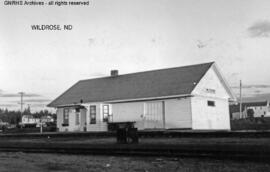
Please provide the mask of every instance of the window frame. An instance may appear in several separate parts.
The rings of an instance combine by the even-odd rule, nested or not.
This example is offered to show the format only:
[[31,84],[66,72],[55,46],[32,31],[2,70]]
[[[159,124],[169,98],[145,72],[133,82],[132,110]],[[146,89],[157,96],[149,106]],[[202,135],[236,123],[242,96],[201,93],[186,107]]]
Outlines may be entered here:
[[63,121],[62,126],[69,126],[69,115],[70,109],[68,108],[64,108],[63,111]]
[[75,125],[80,125],[80,110],[81,109],[77,108],[75,110]]
[[[106,104],[102,106],[102,110],[103,114],[102,112],[103,116],[103,122],[108,122],[109,118],[109,106],[110,105]],[[107,111],[105,114],[105,108],[103,107],[107,107],[106,111],[107,109]],[[104,115],[106,114],[106,116]]]
[[[92,124],[96,124],[96,122],[97,110],[96,105],[90,105],[89,110],[89,117],[90,119],[89,123]],[[95,111],[93,112],[92,110],[93,110]],[[95,116],[94,117],[94,118],[91,117]],[[91,108],[95,108],[93,109]]]
[[215,107],[216,105],[215,101],[211,100],[207,100],[207,105],[210,107]]

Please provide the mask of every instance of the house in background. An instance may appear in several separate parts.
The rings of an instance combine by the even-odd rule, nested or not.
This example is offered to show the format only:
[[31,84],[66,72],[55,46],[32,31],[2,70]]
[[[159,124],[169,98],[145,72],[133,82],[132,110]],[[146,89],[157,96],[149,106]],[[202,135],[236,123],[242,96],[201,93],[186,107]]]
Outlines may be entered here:
[[214,62],[201,64],[142,72],[129,74],[119,75],[117,70],[111,71],[111,76],[101,78],[82,80],[78,82],[49,104],[48,106],[57,108],[57,126],[60,131],[108,131],[108,122],[136,122],[135,125],[139,130],[150,129],[172,129],[217,130],[230,130],[229,101],[236,99],[227,83]]
[[268,101],[256,101],[252,102],[243,102],[242,105],[242,117],[240,117],[240,112],[239,114],[240,108],[240,107],[239,103],[235,105],[236,104],[230,105],[230,111],[231,119],[235,119],[246,118],[248,117],[247,111],[249,110],[247,109],[252,109],[254,113],[254,117],[270,117],[270,105]]
[[53,123],[54,121],[53,117],[52,117],[48,115],[49,116],[43,116],[39,118],[35,118],[33,115],[23,115],[22,117],[22,121],[20,123],[21,126],[26,127],[32,126],[32,127],[36,126],[34,127],[39,127],[41,122],[42,123],[44,124],[47,123]]
[[40,118],[40,122],[43,123],[53,123],[54,122],[54,118],[52,116],[46,115],[48,116],[43,116]]
[[270,111],[269,102],[267,101],[264,101],[260,102],[246,102],[242,105],[245,107],[245,111],[247,111],[249,109],[253,109],[254,113],[254,117],[270,116]]
[[0,121],[0,131],[4,125],[6,127],[10,125],[8,122],[3,122],[1,118]]
[[36,124],[40,123],[40,119],[39,118],[35,118],[31,115],[23,115],[22,118],[22,120],[20,124],[23,126],[28,125],[38,125]]

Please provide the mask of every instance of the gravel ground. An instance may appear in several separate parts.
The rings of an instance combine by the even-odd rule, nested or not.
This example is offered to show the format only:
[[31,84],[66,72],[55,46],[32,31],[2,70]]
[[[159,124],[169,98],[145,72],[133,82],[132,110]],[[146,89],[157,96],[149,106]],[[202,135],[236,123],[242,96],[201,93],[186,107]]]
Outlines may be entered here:
[[0,152],[0,172],[18,172],[22,171],[33,172],[45,172],[49,171],[56,172],[67,172],[72,171],[77,172],[102,171],[119,172],[123,171],[138,172],[162,172],[164,171],[169,172],[173,171],[190,172],[206,172],[210,171],[219,172],[223,171],[234,172],[255,172],[270,171],[270,164],[266,163],[258,163],[238,161],[206,159],[186,158],[174,158],[152,157],[127,157],[119,156],[121,157],[109,156],[92,156],[74,155],[52,154],[31,154],[19,152],[14,153],[10,152],[8,153]]
[[[159,144],[192,144],[224,144],[250,145],[265,146],[269,146],[270,144],[270,138],[140,138],[139,141],[142,144],[154,144],[152,143]],[[115,144],[116,142],[116,138],[111,137],[105,138],[90,138],[92,139],[86,138],[56,138],[50,137],[48,138],[9,138],[1,139],[0,142],[22,142],[43,143],[41,142],[48,143],[72,143],[77,144],[81,143],[86,144]]]

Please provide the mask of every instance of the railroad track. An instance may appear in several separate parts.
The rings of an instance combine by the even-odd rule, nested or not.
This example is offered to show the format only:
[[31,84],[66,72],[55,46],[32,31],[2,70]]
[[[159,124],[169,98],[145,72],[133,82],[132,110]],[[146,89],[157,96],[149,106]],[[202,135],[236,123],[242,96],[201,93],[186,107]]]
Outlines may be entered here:
[[255,146],[241,145],[202,145],[166,145],[152,144],[154,145],[146,144],[110,144],[108,145],[104,144],[100,145],[96,144],[94,145],[80,144],[46,143],[0,143],[0,151],[5,152],[14,152],[37,153],[59,153],[68,154],[91,155],[111,155],[118,156],[122,155],[129,156],[154,156],[177,157],[197,157],[221,159],[247,160],[254,161],[265,162],[269,162],[270,154],[270,146],[261,148]]
[[[35,153],[54,153],[77,154],[91,155],[95,154],[102,155],[114,155],[137,156],[156,156],[179,157],[202,157],[222,159],[250,160],[253,161],[269,161],[270,157],[270,145],[266,144],[262,145],[258,145],[257,143],[247,144],[220,143],[216,144],[211,142],[207,143],[187,144],[188,143],[174,144],[155,143],[147,144],[143,143],[135,144],[118,144],[114,143],[98,144],[69,143],[65,143],[65,140],[75,140],[80,138],[84,139],[107,138],[115,138],[116,133],[112,132],[89,132],[67,133],[58,133],[47,133],[39,134],[41,133],[23,134],[0,134],[0,151]],[[270,131],[262,131],[258,132],[254,131],[243,132],[229,131],[171,131],[166,131],[138,131],[139,139],[150,138],[208,138],[261,138],[264,140],[270,138]],[[21,139],[29,141],[30,142],[16,142]],[[37,139],[43,141],[41,142],[34,141]],[[54,138],[52,139],[43,139],[45,138]],[[59,143],[59,139],[63,141]]]
[[[199,131],[183,130],[179,131],[175,130],[163,130],[159,131],[138,131],[138,136],[141,138],[151,138],[155,137],[164,138],[173,138],[171,137],[180,138],[184,137],[187,138],[224,138],[228,137],[235,138],[270,138],[270,131],[215,131]],[[44,138],[48,137],[61,138],[70,138],[68,137],[77,138],[81,138],[85,137],[89,138],[104,137],[114,137],[116,136],[116,132],[49,132],[45,133],[4,133],[0,134],[0,139],[3,138]]]

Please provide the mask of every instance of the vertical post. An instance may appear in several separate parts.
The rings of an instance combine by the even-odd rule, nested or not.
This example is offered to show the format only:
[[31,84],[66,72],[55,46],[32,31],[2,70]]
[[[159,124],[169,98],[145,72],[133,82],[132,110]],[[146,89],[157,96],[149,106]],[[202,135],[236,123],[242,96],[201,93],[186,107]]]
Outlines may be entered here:
[[43,133],[43,129],[42,126],[43,128],[42,124],[43,124],[41,120],[40,123],[40,133]]
[[21,99],[20,104],[21,106],[20,115],[21,113],[20,120],[22,123],[22,119],[23,107],[23,98],[24,92],[19,92]]
[[144,103],[143,106],[144,106],[143,109],[143,114],[140,116],[142,116],[143,126],[144,130],[146,127],[146,112],[147,114],[146,107],[146,103]]
[[242,83],[240,79],[240,110],[239,108],[240,112],[239,110],[240,114],[240,118],[243,118],[242,109]]
[[166,129],[165,115],[165,101],[162,101],[162,116],[163,120],[162,118],[163,124],[163,128]]

